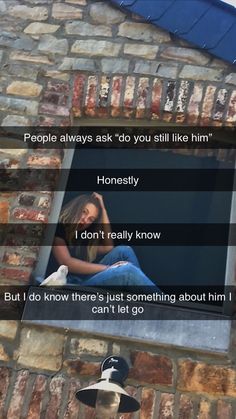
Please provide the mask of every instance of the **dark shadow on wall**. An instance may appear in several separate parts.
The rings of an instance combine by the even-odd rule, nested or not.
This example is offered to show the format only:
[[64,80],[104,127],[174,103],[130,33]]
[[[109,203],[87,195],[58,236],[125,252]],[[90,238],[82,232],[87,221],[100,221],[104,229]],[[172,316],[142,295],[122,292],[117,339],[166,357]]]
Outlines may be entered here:
[[[139,191],[109,192],[109,185],[106,191],[102,192],[111,223],[120,223],[124,225],[131,223],[229,223],[232,193],[212,191],[208,192],[178,192],[174,191],[168,192],[147,192]],[[133,246],[139,259],[143,271],[154,281],[160,285],[223,285],[225,281],[225,273],[227,250],[227,246],[150,246]],[[157,168],[168,169],[178,168],[183,169],[187,168],[196,169],[217,169],[220,164],[215,158],[203,157],[202,158],[152,150],[76,150],[71,168],[87,169],[92,168],[116,169],[120,168],[153,169]],[[63,204],[85,192],[77,191],[75,192],[66,192]],[[224,163],[225,168],[232,167]]]

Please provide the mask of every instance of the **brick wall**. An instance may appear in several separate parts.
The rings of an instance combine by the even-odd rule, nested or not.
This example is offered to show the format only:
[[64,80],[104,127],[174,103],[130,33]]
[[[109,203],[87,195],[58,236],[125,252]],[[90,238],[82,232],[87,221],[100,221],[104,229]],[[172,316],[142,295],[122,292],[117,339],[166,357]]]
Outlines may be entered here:
[[[7,1],[1,0],[0,6],[1,10],[0,25],[2,29],[0,39],[0,122],[2,126],[27,126],[31,125],[54,126],[70,126],[74,117],[99,118],[124,118],[136,120],[154,120],[163,122],[207,126],[236,125],[236,76],[235,67],[215,58],[209,54],[196,49],[169,34],[147,23],[143,23],[139,17],[126,14],[105,2],[81,0],[68,0],[64,2],[57,2],[50,0]],[[22,192],[2,194],[0,198],[0,222],[33,221],[41,223],[47,222],[52,197],[50,193],[25,193],[22,186]],[[28,281],[33,267],[37,259],[37,239],[33,236],[29,257],[25,258],[25,249],[14,236],[9,241],[5,243],[6,251],[0,251],[0,278],[2,282],[15,284]],[[41,151],[21,150],[0,151],[0,166],[12,168],[59,168],[61,164],[61,156],[52,151],[47,151],[47,156]],[[16,251],[14,244],[19,246]],[[222,159],[222,149],[219,153]]]
[[[234,124],[236,120],[235,104],[236,92],[236,78],[235,67],[215,58],[209,54],[193,48],[188,44],[157,28],[141,21],[139,17],[126,14],[104,2],[81,0],[70,0],[59,2],[49,0],[7,1],[1,0],[1,14],[0,23],[2,30],[0,41],[0,59],[1,63],[0,80],[1,97],[0,104],[0,120],[3,125],[32,125],[41,124],[52,125],[69,124],[71,115],[101,116],[134,118],[150,118],[183,123],[208,125]],[[72,105],[72,95],[74,79],[77,74],[83,72],[75,80],[75,92]]]
[[[139,17],[126,14],[102,1],[68,0],[58,2],[50,0],[0,0],[0,125],[5,126],[70,126],[75,117],[145,120],[205,126],[236,126],[236,74],[235,67],[191,46],[167,33],[141,21]],[[92,412],[78,406],[74,399],[74,390],[97,377],[99,363],[106,354],[119,353],[129,360],[131,367],[128,383],[130,391],[142,401],[140,414],[122,416],[127,419],[167,419],[211,419],[234,419],[236,414],[235,402],[236,388],[234,351],[223,358],[198,353],[145,345],[110,340],[78,335],[68,331],[22,326],[0,321],[0,418],[16,419],[21,418],[93,418]],[[19,234],[8,237],[0,251],[0,277],[2,284],[27,284],[36,262],[40,243],[41,227],[47,223],[53,196],[49,191],[25,192],[22,184],[22,190],[15,193],[2,193],[0,197],[0,223],[19,223]],[[61,168],[62,155],[54,151],[0,150],[0,167],[17,168]],[[32,236],[30,246],[24,246],[25,221],[36,221],[39,227]],[[234,330],[232,336],[232,348],[235,348]],[[140,368],[140,360],[146,368]]]
[[234,419],[236,412],[236,372],[228,363],[227,359],[223,357],[215,357],[214,362],[205,354],[195,354],[177,350],[140,344],[110,340],[87,335],[83,335],[69,331],[39,327],[22,326],[16,322],[9,322],[1,321],[0,326],[1,343],[0,348],[0,417],[14,419],[22,418],[37,419],[41,418],[52,419],[56,418],[81,419],[94,418],[94,410],[86,407],[77,402],[74,396],[76,390],[92,383],[100,376],[100,362],[111,353],[125,357],[130,366],[129,376],[126,382],[128,392],[138,399],[141,403],[141,409],[139,413],[122,415],[121,419],[178,419],[188,419],[192,418],[205,419]]

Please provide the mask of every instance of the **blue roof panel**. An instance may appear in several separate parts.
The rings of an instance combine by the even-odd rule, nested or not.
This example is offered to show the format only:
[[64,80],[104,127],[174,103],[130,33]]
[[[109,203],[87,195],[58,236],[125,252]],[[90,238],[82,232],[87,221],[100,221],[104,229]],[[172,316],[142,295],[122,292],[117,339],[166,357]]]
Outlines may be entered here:
[[143,17],[147,21],[172,33],[197,46],[206,50],[216,56],[236,65],[236,8],[225,3],[220,0],[122,0],[110,0],[115,4]]
[[[198,45],[202,48],[209,49],[217,47],[217,45],[224,37],[231,28],[236,20],[234,16],[227,11],[229,10],[223,10],[219,8],[214,8],[214,14],[211,7],[205,15],[201,17],[201,18],[189,32],[186,38],[191,40],[194,44]],[[207,37],[206,34],[206,30],[202,30],[207,28]]]
[[129,10],[145,18],[146,20],[151,21],[159,19],[162,15],[166,13],[173,3],[173,0],[158,0],[158,7],[153,8],[153,2],[149,1],[141,0],[140,1],[136,1],[131,5],[129,6]]
[[219,43],[214,49],[208,51],[215,55],[220,56],[221,58],[234,64],[236,64],[236,42],[232,40],[236,40],[236,24],[234,24],[234,25],[231,29]]
[[119,5],[123,7],[126,7],[130,6],[136,2],[136,0],[124,0],[122,1],[116,2],[120,4]]
[[187,34],[192,28],[201,18],[208,10],[210,6],[208,2],[202,1],[197,0],[197,1],[193,0],[192,2],[184,0],[179,0],[181,1],[176,1],[172,2],[172,6],[164,16],[157,22],[153,22],[154,24],[159,25],[165,29],[168,25],[168,30],[173,33],[177,34],[181,37],[181,34]]

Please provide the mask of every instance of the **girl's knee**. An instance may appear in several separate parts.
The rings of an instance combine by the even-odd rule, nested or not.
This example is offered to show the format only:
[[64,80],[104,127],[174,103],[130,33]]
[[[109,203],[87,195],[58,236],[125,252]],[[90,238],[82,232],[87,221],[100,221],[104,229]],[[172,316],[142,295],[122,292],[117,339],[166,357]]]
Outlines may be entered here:
[[118,249],[116,250],[120,252],[118,253],[127,254],[132,254],[130,253],[134,254],[134,252],[132,248],[132,247],[124,245],[120,245],[118,246],[114,249]]
[[121,265],[120,264],[120,268],[122,268],[123,273],[126,274],[132,275],[136,274],[137,275],[139,271],[139,269],[130,262],[126,262],[125,264]]
[[123,278],[126,285],[132,285],[130,286],[139,285],[143,285],[143,279],[142,277],[143,275],[140,269],[135,266],[131,263],[128,263],[124,265],[121,265],[120,274]]

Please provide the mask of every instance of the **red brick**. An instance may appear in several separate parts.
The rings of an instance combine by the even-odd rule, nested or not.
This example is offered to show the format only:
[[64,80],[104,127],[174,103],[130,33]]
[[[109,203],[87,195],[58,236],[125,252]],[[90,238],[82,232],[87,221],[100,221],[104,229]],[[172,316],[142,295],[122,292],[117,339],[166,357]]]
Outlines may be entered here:
[[163,393],[161,396],[159,412],[158,417],[158,419],[173,419],[174,417],[174,396],[173,394]]
[[59,106],[66,106],[68,102],[68,98],[66,95],[59,93],[50,92],[46,91],[43,96],[42,102],[48,103]]
[[113,78],[112,83],[111,103],[111,115],[112,117],[116,117],[120,116],[121,112],[120,106],[121,95],[123,79],[122,76],[117,76]]
[[100,375],[100,363],[98,363],[82,361],[79,359],[69,359],[64,362],[64,364],[67,368],[69,373],[74,374],[86,375],[91,376],[96,375]]
[[13,212],[13,217],[20,220],[36,221],[37,222],[47,223],[48,219],[47,215],[45,212],[31,209],[19,208],[15,208]]
[[36,125],[50,127],[58,126],[59,124],[58,125],[58,120],[57,118],[42,116],[40,116],[37,123],[36,124]]
[[214,120],[222,120],[226,107],[227,100],[229,95],[227,90],[225,89],[220,89],[217,95],[213,117]]
[[65,413],[63,417],[65,419],[77,419],[80,411],[80,404],[76,398],[75,395],[76,391],[78,391],[81,387],[79,380],[75,379],[72,378],[70,382],[70,386],[69,390],[68,401]]
[[186,395],[182,395],[180,396],[179,407],[179,414],[178,419],[193,419],[194,415],[193,407],[193,403],[190,398]]
[[147,101],[149,89],[149,79],[147,78],[140,78],[138,86],[137,94],[136,111],[136,118],[138,119],[143,118],[146,116],[147,110]]
[[100,88],[98,98],[98,109],[97,116],[100,117],[107,117],[108,115],[108,101],[110,86],[110,77],[106,76],[102,76],[101,79]]
[[215,95],[216,88],[217,87],[209,85],[211,86],[207,86],[206,92],[204,97],[203,102],[201,116],[200,125],[206,126],[210,124],[211,119],[214,105],[215,101],[214,99]]
[[55,376],[57,377],[53,377],[49,385],[49,390],[50,398],[47,407],[45,415],[45,419],[55,419],[59,418],[60,411],[60,407],[62,402],[62,396],[63,388],[65,383],[65,379],[61,376]]
[[19,160],[7,158],[2,158],[4,159],[0,160],[0,169],[5,169],[9,168],[10,169],[15,169],[19,168],[19,162],[20,164]]
[[15,198],[17,194],[16,192],[1,192],[1,198],[7,198],[5,199]]
[[85,103],[85,112],[88,116],[92,117],[96,115],[96,109],[97,93],[97,89],[98,81],[96,76],[90,76],[88,79],[88,83],[86,96]]
[[226,120],[228,122],[236,122],[236,90],[234,90],[231,95],[228,107],[228,110]]
[[37,206],[41,208],[48,209],[50,208],[51,204],[51,198],[49,197],[40,197],[38,201],[38,202]]
[[0,204],[0,223],[8,223],[9,215],[9,205],[8,201],[1,201]]
[[86,419],[96,419],[96,416],[94,408],[92,408],[88,406],[84,406],[84,413],[83,418]]
[[201,400],[199,408],[199,410],[197,418],[200,419],[212,419],[211,410],[211,405],[209,401],[205,400]]
[[35,265],[37,261],[37,257],[22,257],[21,260],[21,266],[29,267],[33,268]]
[[80,74],[75,78],[74,85],[73,95],[72,104],[73,113],[75,117],[81,117],[82,113],[83,105],[83,100],[85,84],[86,80],[86,76],[82,74]]
[[140,419],[148,419],[153,418],[153,416],[155,404],[156,395],[154,390],[152,389],[144,388],[142,391],[141,398],[141,402]]
[[23,193],[19,196],[18,200],[20,205],[25,206],[31,206],[33,205],[35,200],[35,196],[33,195],[31,195]]
[[23,416],[21,416],[21,412],[23,404],[26,391],[26,388],[29,376],[29,372],[25,370],[22,370],[18,372],[14,387],[13,394],[11,398],[10,405],[7,414],[6,418],[9,419],[19,419]]
[[38,375],[35,380],[33,388],[28,410],[27,419],[38,419],[40,416],[42,409],[42,403],[43,399],[46,389],[47,381],[44,375]]
[[176,93],[176,88],[177,84],[176,81],[169,81],[167,85],[164,107],[163,118],[162,118],[165,122],[169,122],[173,119],[174,101],[175,103]]
[[159,119],[160,117],[161,104],[162,90],[162,82],[161,80],[156,78],[154,81],[152,91],[152,98],[151,109],[152,119]]
[[28,252],[28,246],[30,246],[30,251],[33,252],[37,253],[39,249],[38,244],[39,246],[40,242],[39,240],[32,237],[28,238],[30,237],[27,238],[27,247],[25,244],[25,237],[20,237],[8,236],[5,241],[4,244],[6,246],[10,246],[8,247],[14,246],[18,246],[19,253],[20,252]]
[[223,122],[215,120],[213,120],[211,124],[211,126],[220,127],[223,125]]
[[[8,225],[8,232],[15,235],[15,239],[16,237],[21,235],[24,236],[25,242],[28,246],[28,238],[31,246],[32,245],[32,239],[41,238],[43,233],[45,230],[45,225],[43,224],[37,223],[13,223],[10,225]],[[39,243],[36,240],[35,243]]]
[[[60,168],[53,168],[52,170],[45,170],[50,168],[50,167],[45,166],[40,166],[36,167],[36,163],[50,164],[50,160],[42,156],[38,155],[38,157],[35,161],[35,166],[26,169],[22,175],[22,184],[24,185],[24,189],[30,191],[38,191],[42,194],[42,188],[48,195],[51,191],[55,190],[55,186],[58,180],[60,172]],[[41,170],[42,167],[45,169]],[[45,154],[45,149],[44,152]]]
[[[137,399],[138,401],[137,392],[137,388],[136,388],[132,386],[126,386],[125,389],[128,393],[131,396]],[[135,419],[136,415],[136,413],[128,413],[126,414],[121,414],[119,418],[120,419]]]
[[129,76],[128,76],[126,80],[125,88],[124,101],[123,105],[124,109],[124,116],[128,118],[129,118],[133,115],[134,111],[134,104],[135,84],[135,77]]
[[232,397],[236,397],[236,371],[232,369],[225,366],[217,365],[210,365],[200,362],[195,362],[191,360],[179,360],[178,382],[177,386],[179,390],[188,391],[199,393],[203,393],[216,396],[217,395],[223,395]]
[[69,117],[65,118],[60,118],[60,121],[58,125],[61,127],[70,127],[72,123],[72,119],[70,114]]
[[183,123],[185,120],[185,113],[187,106],[187,101],[189,93],[190,86],[190,82],[185,80],[182,80],[180,84],[180,88],[179,89],[177,102],[176,113],[176,122],[179,123]]
[[16,266],[19,266],[21,262],[21,255],[19,253],[15,252],[13,253],[5,252],[3,258],[3,263]]
[[27,283],[29,282],[30,274],[30,272],[25,270],[9,268],[1,268],[0,271],[0,279],[3,280],[12,280],[21,281]]
[[53,104],[47,103],[42,103],[39,108],[39,113],[47,114],[51,115],[60,116],[69,116],[70,113],[68,108],[64,106],[57,106]]
[[130,371],[129,377],[139,381],[151,384],[155,384],[166,385],[168,386],[173,384],[173,367],[171,359],[163,355],[156,355],[146,352],[140,352],[136,351],[131,353],[131,360],[133,366]]
[[70,92],[70,88],[69,83],[61,82],[59,82],[49,81],[47,85],[47,91],[56,93],[60,94],[64,94],[68,95]]
[[0,367],[0,417],[3,417],[4,419],[4,405],[6,397],[8,393],[8,390],[10,378],[11,373],[9,369],[5,367]]
[[219,400],[217,404],[217,419],[233,419],[232,407],[231,404],[228,403],[222,400]]
[[49,157],[45,156],[36,156],[30,155],[32,156],[29,156],[27,161],[27,165],[31,167],[39,166],[46,167],[46,166],[51,169],[56,168],[60,168],[61,164],[61,160],[59,157],[53,156]]
[[200,112],[200,106],[202,101],[203,89],[202,84],[197,82],[198,83],[195,83],[193,92],[190,99],[188,107],[188,116],[187,121],[188,123],[193,125],[197,124],[199,118]]
[[[8,234],[9,238],[7,238],[7,243],[4,243],[8,246],[23,246],[22,251],[26,252],[27,246],[37,246],[39,242],[37,239],[41,239],[46,227],[45,224],[25,223],[13,223],[8,225],[8,229],[6,229],[6,234]],[[18,252],[21,250],[17,248]]]

